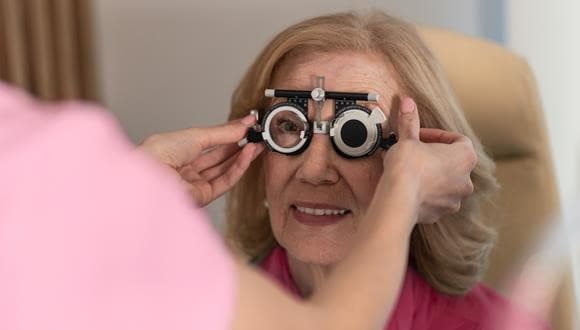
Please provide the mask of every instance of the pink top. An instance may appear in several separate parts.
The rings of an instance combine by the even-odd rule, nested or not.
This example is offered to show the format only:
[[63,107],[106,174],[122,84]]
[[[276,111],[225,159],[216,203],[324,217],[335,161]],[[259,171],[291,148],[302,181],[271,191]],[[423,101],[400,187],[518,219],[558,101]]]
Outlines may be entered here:
[[[425,330],[429,329],[438,330],[454,330],[499,329],[491,324],[493,320],[497,321],[500,314],[508,310],[516,314],[517,320],[517,325],[524,325],[516,329],[549,329],[550,327],[544,323],[536,320],[512,305],[504,298],[494,291],[482,284],[478,284],[463,297],[453,297],[437,292],[412,268],[408,267],[398,302],[388,322],[385,326],[384,330]],[[297,297],[301,297],[301,294],[291,275],[285,250],[280,247],[276,247],[261,264],[261,268],[274,278],[279,284]]]
[[234,265],[203,213],[192,207],[190,201],[174,178],[158,165],[134,150],[111,115],[95,106],[77,103],[40,104],[21,91],[0,83],[0,329],[21,330],[54,329],[62,330],[83,329],[226,329],[230,327],[233,316],[236,287]]

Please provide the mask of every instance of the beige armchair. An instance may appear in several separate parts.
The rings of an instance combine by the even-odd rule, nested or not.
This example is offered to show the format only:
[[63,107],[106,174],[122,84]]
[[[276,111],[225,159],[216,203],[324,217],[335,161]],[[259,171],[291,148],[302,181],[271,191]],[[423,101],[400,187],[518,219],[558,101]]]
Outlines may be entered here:
[[[551,215],[558,211],[559,203],[554,174],[540,99],[533,75],[526,61],[519,56],[493,43],[439,29],[423,28],[419,32],[443,65],[470,123],[497,164],[497,176],[501,187],[496,206],[486,210],[486,214],[499,231],[498,244],[492,256],[489,270],[484,281],[501,292],[506,279],[529,252]],[[552,315],[552,325],[554,330],[571,330],[575,309],[571,273],[567,275],[561,287]]]

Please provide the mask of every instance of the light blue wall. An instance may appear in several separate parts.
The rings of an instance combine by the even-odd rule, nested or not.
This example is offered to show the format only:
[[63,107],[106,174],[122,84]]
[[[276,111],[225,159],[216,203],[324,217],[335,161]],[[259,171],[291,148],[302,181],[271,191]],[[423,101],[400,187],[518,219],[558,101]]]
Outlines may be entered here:
[[506,37],[506,15],[505,0],[480,0],[479,4],[480,22],[482,30],[482,36],[500,43],[505,43]]

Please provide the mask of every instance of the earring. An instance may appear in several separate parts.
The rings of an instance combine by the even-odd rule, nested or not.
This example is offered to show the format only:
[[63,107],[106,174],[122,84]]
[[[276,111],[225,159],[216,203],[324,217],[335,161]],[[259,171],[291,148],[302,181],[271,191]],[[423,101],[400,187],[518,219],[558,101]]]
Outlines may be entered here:
[[269,204],[267,200],[265,198],[263,203],[264,207],[268,209],[269,208]]

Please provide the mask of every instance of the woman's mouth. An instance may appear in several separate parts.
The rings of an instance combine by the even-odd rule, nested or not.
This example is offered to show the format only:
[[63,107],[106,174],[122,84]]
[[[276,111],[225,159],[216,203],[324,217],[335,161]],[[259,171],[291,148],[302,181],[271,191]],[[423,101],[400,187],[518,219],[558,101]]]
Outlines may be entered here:
[[334,224],[346,218],[351,212],[349,209],[347,209],[329,205],[316,204],[302,205],[291,205],[292,214],[295,220],[303,224],[313,226],[322,226]]

